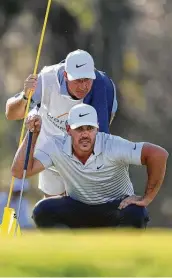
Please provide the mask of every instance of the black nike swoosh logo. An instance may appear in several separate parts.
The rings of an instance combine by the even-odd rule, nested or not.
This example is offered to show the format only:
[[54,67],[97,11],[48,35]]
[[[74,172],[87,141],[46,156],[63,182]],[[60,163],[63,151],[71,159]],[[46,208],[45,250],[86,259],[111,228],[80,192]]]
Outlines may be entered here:
[[87,115],[91,113],[87,113],[85,114],[79,114],[79,117],[82,117]]
[[97,170],[98,170],[104,165],[102,164],[101,166],[97,166]]
[[86,64],[77,65],[76,63],[76,68],[79,68],[87,64],[85,63]]
[[134,150],[136,150],[136,143],[133,149]]

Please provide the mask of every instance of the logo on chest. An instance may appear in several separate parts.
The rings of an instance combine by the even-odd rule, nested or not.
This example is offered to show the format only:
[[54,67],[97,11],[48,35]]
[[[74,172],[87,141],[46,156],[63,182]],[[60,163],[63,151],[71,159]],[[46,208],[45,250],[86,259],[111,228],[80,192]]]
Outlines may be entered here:
[[104,164],[99,165],[101,166],[97,166],[97,170],[102,169],[104,165]]

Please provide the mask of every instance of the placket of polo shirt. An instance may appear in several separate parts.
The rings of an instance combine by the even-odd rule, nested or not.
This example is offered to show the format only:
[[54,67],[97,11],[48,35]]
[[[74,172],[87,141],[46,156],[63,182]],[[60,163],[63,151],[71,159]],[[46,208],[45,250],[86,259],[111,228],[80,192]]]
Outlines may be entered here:
[[77,157],[73,155],[74,156],[70,156],[70,160],[71,159],[76,162],[80,164],[84,170],[84,168],[85,168],[96,159],[96,155],[92,154],[88,159],[84,165]]
[[85,168],[96,159],[96,155],[94,154],[92,154],[88,159],[85,164],[84,167]]

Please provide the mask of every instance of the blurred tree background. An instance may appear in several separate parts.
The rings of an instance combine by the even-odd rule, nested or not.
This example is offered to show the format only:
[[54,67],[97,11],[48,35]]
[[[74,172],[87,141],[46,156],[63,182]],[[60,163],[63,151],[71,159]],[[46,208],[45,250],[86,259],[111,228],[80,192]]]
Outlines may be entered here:
[[[111,132],[134,141],[148,141],[164,146],[171,154],[171,141],[172,131],[170,127],[172,119],[172,99],[171,95],[172,79],[171,70],[172,58],[171,54],[172,44],[172,34],[171,30],[172,16],[172,0],[54,0],[52,4],[39,66],[39,70],[45,65],[55,64],[64,59],[69,52],[78,48],[85,49],[93,55],[97,68],[107,72],[114,81],[117,87],[117,95],[119,106],[116,117],[111,127]],[[13,157],[18,145],[22,121],[8,121],[5,117],[5,104],[7,99],[23,89],[23,83],[27,76],[33,72],[37,49],[47,4],[47,0],[0,0],[0,109],[0,153],[1,157],[0,164],[0,190],[8,190],[11,177],[10,168]],[[167,174],[161,190],[156,199],[149,207],[151,219],[150,226],[172,227],[172,196],[171,183],[172,173],[170,169],[172,165],[172,160],[170,155],[168,162]],[[141,195],[144,190],[146,179],[145,170],[138,167],[131,167],[131,176],[136,192]],[[32,187],[28,195],[33,205],[42,195],[37,188],[37,181],[34,177],[31,181]]]

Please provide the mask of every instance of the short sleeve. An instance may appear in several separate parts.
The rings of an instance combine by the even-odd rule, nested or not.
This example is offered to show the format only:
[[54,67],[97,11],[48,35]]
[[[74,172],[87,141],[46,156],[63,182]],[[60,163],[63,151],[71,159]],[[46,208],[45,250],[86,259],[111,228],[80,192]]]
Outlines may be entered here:
[[[40,140],[40,136],[39,136],[36,144],[34,154],[34,158],[35,158],[41,162],[45,168],[48,168],[52,166],[53,164],[53,162],[50,155],[52,146],[52,141],[50,140],[46,140],[46,139],[41,142]],[[46,151],[47,150],[49,151]]]
[[111,136],[111,137],[108,141],[108,149],[109,159],[113,162],[119,162],[127,165],[131,164],[136,165],[142,165],[141,160],[141,155],[144,142],[132,142],[127,140],[120,137],[115,136]]

